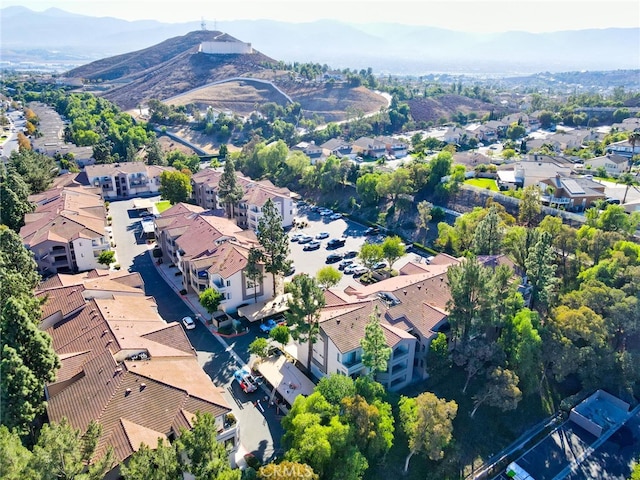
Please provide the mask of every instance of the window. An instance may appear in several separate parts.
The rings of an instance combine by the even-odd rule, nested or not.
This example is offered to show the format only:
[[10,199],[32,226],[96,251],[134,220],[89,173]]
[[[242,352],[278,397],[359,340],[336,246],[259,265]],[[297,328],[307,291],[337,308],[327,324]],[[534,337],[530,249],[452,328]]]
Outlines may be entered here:
[[229,287],[231,286],[231,281],[229,280],[226,281],[226,286]]
[[231,300],[231,293],[227,293],[226,296],[227,300]]

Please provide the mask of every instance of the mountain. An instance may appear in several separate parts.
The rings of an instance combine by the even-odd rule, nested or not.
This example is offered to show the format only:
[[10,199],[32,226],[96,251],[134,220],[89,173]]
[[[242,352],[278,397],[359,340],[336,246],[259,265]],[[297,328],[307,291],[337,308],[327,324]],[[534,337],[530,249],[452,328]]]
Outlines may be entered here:
[[[437,28],[384,23],[366,25],[328,20],[297,24],[264,20],[249,21],[209,22],[209,26],[250,43],[270,57],[288,62],[316,62],[336,68],[373,68],[375,73],[388,73],[421,75],[435,72],[501,74],[523,74],[546,71],[638,69],[640,65],[640,28],[598,29],[543,33],[509,32],[490,34],[473,34]],[[93,17],[71,14],[58,9],[35,12],[23,7],[8,7],[0,10],[1,46],[0,55],[4,61],[36,61],[45,57],[51,60],[56,52],[80,63],[141,49],[201,28],[200,22],[170,24],[153,21],[127,21],[106,17]]]
[[165,99],[213,82],[246,75],[253,76],[265,69],[264,64],[276,61],[255,50],[249,55],[216,55],[198,54],[202,42],[217,42],[221,44],[239,43],[241,41],[222,32],[198,30],[185,35],[171,38],[153,46],[144,49],[99,60],[76,68],[66,73],[65,77],[81,79],[99,83],[111,84],[112,88],[103,93],[104,97],[117,104],[124,109],[131,109],[141,102],[152,98]]

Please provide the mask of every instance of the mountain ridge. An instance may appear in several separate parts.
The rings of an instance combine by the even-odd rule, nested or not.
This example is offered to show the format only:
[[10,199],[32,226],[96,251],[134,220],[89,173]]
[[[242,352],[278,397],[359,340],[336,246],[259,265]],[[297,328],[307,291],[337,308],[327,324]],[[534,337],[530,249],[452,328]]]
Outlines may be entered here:
[[[251,43],[267,56],[287,62],[311,62],[329,65],[334,68],[373,68],[376,73],[406,74],[419,75],[436,71],[456,73],[533,73],[542,71],[638,69],[640,64],[640,28],[622,28],[575,30],[541,33],[514,31],[486,34],[462,32],[435,27],[410,26],[392,23],[361,24],[330,20],[322,20],[298,24],[268,20],[237,20],[216,22],[216,29]],[[94,17],[72,14],[56,8],[41,12],[35,12],[25,7],[7,7],[0,10],[2,37],[1,55],[5,61],[20,61],[21,52],[38,49],[59,50],[92,60],[142,49],[200,28],[200,21],[171,24],[150,20],[127,21],[111,17]],[[38,32],[38,35],[27,35],[23,32]]]

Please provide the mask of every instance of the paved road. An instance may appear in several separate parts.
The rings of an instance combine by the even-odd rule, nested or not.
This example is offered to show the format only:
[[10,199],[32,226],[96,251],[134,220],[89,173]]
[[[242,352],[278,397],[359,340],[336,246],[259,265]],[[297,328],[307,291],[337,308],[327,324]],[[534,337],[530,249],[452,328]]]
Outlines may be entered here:
[[[237,382],[232,381],[232,374],[239,367],[230,351],[198,321],[195,329],[186,332],[196,351],[199,363],[214,382],[225,390],[225,396],[239,422],[240,428],[240,440],[243,447],[264,461],[276,456],[281,456],[280,442],[283,432],[279,418],[273,408],[265,408],[264,414],[252,403],[265,395],[262,391],[247,395],[239,389]],[[133,200],[110,202],[110,214],[113,219],[113,237],[116,243],[117,259],[123,269],[140,273],[144,280],[146,293],[153,296],[157,302],[159,315],[168,322],[178,320],[187,315],[196,315],[160,275],[148,251],[149,247],[140,236],[141,226],[139,217],[132,212]],[[245,362],[249,361],[248,345],[258,333],[258,325],[253,325],[250,334],[237,337],[227,341],[230,348]]]

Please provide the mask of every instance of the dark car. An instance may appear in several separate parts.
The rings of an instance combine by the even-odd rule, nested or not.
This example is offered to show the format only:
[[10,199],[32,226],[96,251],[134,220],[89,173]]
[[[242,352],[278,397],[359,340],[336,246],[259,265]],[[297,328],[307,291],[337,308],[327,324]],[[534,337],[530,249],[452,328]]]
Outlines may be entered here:
[[380,233],[380,231],[378,227],[370,227],[366,229],[364,233],[366,235],[376,235]]
[[346,252],[345,252],[343,256],[344,259],[351,259],[357,257],[358,253],[358,252],[354,250],[350,250]]
[[316,241],[311,241],[311,242],[306,244],[303,248],[304,251],[307,251],[316,250],[320,248],[320,242]]
[[340,261],[343,257],[343,255],[337,253],[333,253],[333,254],[328,255],[326,259],[326,263],[335,263]]
[[344,270],[349,266],[353,264],[355,262],[352,260],[342,260],[338,266],[339,271],[340,270]]
[[334,239],[329,240],[327,244],[327,249],[333,249],[338,248],[344,246],[346,242],[345,239],[334,238]]

